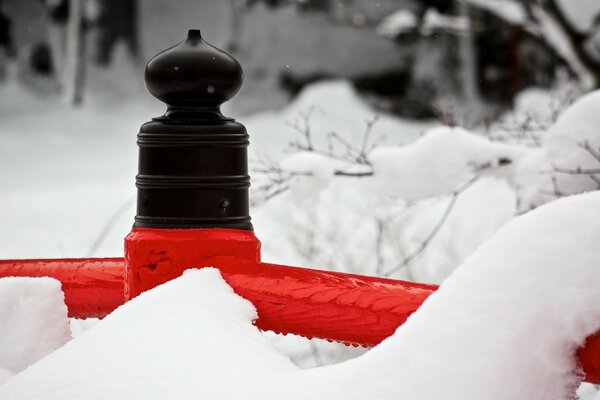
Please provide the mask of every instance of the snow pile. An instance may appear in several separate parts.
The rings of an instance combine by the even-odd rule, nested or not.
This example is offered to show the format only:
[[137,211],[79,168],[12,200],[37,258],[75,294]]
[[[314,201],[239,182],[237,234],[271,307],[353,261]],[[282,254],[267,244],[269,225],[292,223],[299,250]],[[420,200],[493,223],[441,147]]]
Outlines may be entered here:
[[[580,98],[574,105],[563,112],[544,138],[544,146],[551,162],[558,170],[563,169],[575,170],[579,168],[583,170],[595,170],[600,171],[600,112],[598,112],[600,105],[600,91],[595,91]],[[599,185],[587,176],[582,176],[567,173],[563,180],[568,187],[562,188],[569,193],[576,193],[596,188]]]
[[[600,193],[596,192],[558,200],[515,219],[504,227],[466,261],[394,336],[357,361],[357,364],[388,365],[390,359],[401,354],[410,370],[423,372],[411,373],[400,367],[397,374],[395,398],[441,399],[446,398],[475,399],[571,399],[579,379],[572,353],[586,337],[600,328],[600,298],[596,295],[600,280],[600,250],[596,244],[600,229],[600,215],[597,211]],[[390,377],[385,369],[373,368],[365,380],[374,379],[376,375]]]
[[[510,166],[522,152],[519,148],[499,143],[495,143],[460,128],[440,127],[431,130],[415,142],[403,147],[378,147],[369,156],[374,171],[374,185],[383,195],[411,200],[415,200],[453,192],[465,184],[477,174],[492,169],[500,173],[502,166]],[[508,167],[503,170],[509,171]]]
[[596,246],[600,228],[600,216],[597,212],[599,192],[559,200],[514,220],[483,246],[391,337],[365,355],[338,365],[301,371],[274,349],[251,323],[257,315],[251,304],[235,295],[214,269],[196,270],[144,294],[120,308],[89,331],[1,386],[0,397],[5,400],[42,398],[51,400],[124,398],[137,399],[149,398],[290,399],[396,398],[429,399],[459,398],[463,400],[499,399],[524,400],[572,399],[580,378],[573,354],[586,337],[600,329],[600,298],[596,295],[600,280],[600,249]]
[[521,161],[516,172],[518,179],[516,183],[519,195],[522,200],[521,209],[531,208],[564,195],[574,194],[592,190],[597,190],[600,186],[598,178],[594,171],[600,172],[600,115],[598,111],[600,104],[600,91],[594,91],[582,97],[566,109],[543,137],[540,149],[531,153]]
[[293,194],[293,198],[299,199],[303,199],[319,193],[320,191],[328,186],[335,173],[337,162],[328,157],[311,152],[304,151],[296,153],[286,158],[281,165],[284,172],[293,175],[290,184]]
[[29,278],[11,277],[0,279],[0,382],[9,378],[12,374],[20,372],[43,357],[65,344],[71,337],[67,316],[67,309],[64,303],[64,298],[59,281],[49,278]]
[[[308,125],[315,146],[327,148],[327,135],[332,132],[336,132],[352,143],[359,142],[365,130],[365,121],[372,119],[378,113],[367,102],[360,98],[350,82],[337,80],[338,81],[326,81],[308,86],[289,104],[280,110],[260,113],[244,117],[242,121],[250,135],[250,157],[259,152],[277,158],[282,155],[282,151],[292,142],[301,141],[303,135],[297,130],[303,130]],[[379,115],[374,130],[376,137],[392,144],[403,144],[415,139],[426,129],[440,124],[434,121],[423,122],[406,119],[383,113]]]
[[264,375],[275,371],[279,374],[296,369],[290,361],[274,351],[268,341],[250,322],[256,318],[256,311],[251,304],[234,294],[221,278],[216,269],[191,270],[179,278],[142,295],[121,307],[86,332],[0,387],[0,396],[3,400],[40,398],[62,400],[87,398],[92,399],[143,399],[148,398],[169,399],[221,398],[217,394],[222,390],[237,394],[237,398],[244,398],[244,393],[252,392],[252,374]]

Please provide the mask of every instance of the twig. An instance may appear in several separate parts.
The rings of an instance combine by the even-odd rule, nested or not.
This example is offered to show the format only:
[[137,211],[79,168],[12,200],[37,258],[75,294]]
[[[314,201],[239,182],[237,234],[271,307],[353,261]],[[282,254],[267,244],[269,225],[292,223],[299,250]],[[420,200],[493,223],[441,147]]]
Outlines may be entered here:
[[308,341],[311,353],[311,354],[317,366],[323,366],[324,364],[319,351],[315,344],[316,343],[311,340]]
[[[593,175],[600,174],[600,168],[590,169],[584,169],[579,166],[578,166],[574,169],[560,167],[553,165],[552,167],[554,172],[575,175]],[[543,173],[551,173],[553,172],[543,171]]]
[[452,209],[453,209],[460,194],[473,184],[480,177],[477,175],[472,178],[466,183],[450,194],[451,198],[441,217],[431,231],[415,251],[405,258],[402,262],[383,274],[383,276],[388,277],[406,267],[415,259],[424,252],[427,247],[439,232],[451,213]]
[[115,211],[108,220],[90,247],[85,257],[90,257],[94,256],[116,223],[121,217],[131,206],[135,202],[135,197],[130,197],[118,208]]
[[593,149],[589,143],[589,141],[585,140],[583,144],[579,144],[579,146],[586,150],[590,155],[598,161],[600,162],[600,148],[597,150]]
[[542,194],[555,197],[557,198],[564,197],[566,194],[562,191],[560,189],[558,184],[558,180],[556,176],[552,176],[551,179],[553,190],[552,192],[544,190],[542,190],[538,191]]
[[379,275],[383,273],[382,268],[383,270],[384,264],[384,259],[382,251],[385,227],[385,221],[381,218],[377,218],[376,221],[377,229],[376,240],[375,244],[377,264],[376,265],[376,275]]
[[340,170],[336,170],[334,173],[335,176],[352,177],[366,177],[375,175],[373,171],[359,172],[348,172]]

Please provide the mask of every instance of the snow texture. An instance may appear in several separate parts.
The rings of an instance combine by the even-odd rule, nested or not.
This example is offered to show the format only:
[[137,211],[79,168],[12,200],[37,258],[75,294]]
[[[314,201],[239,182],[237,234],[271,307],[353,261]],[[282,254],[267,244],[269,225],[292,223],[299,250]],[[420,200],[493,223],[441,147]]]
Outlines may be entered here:
[[597,185],[594,174],[582,173],[577,173],[578,168],[584,171],[600,170],[600,157],[597,153],[600,148],[600,133],[597,128],[600,124],[600,115],[598,111],[600,104],[600,91],[595,91],[583,96],[561,113],[556,122],[543,136],[541,148],[530,153],[520,161],[515,174],[518,178],[516,183],[523,209],[530,208],[554,199],[558,195],[566,195],[580,193],[596,189]]
[[378,147],[368,156],[374,170],[374,185],[382,195],[410,200],[417,200],[437,195],[451,193],[464,185],[476,175],[489,169],[497,170],[503,165],[510,165],[521,152],[518,148],[500,143],[495,143],[460,128],[439,127],[430,130],[418,140],[404,147]]
[[67,317],[67,309],[64,303],[64,298],[59,281],[49,278],[32,278],[11,277],[0,279],[0,381],[8,379],[14,373],[19,373],[27,367],[60,347],[72,338]]
[[234,294],[213,268],[194,270],[141,296],[121,307],[86,333],[1,386],[0,398],[7,400],[44,399],[170,398],[187,399],[208,398],[231,399],[305,399],[390,398],[479,400],[483,399],[548,400],[573,399],[580,377],[573,354],[586,337],[600,329],[600,298],[596,295],[600,280],[600,250],[596,244],[600,231],[600,216],[597,211],[600,193],[595,192],[558,200],[515,219],[504,227],[464,263],[395,334],[363,356],[334,366],[300,370],[274,349],[251,323],[257,314],[251,304]]

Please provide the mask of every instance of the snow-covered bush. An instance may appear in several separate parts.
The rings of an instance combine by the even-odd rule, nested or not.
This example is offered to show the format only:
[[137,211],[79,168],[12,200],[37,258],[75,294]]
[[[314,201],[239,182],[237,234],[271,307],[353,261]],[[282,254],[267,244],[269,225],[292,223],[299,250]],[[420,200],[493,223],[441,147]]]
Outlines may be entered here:
[[[265,209],[271,221],[279,221],[291,252],[280,247],[275,251],[286,254],[282,258],[300,263],[356,272],[398,277],[440,283],[475,249],[515,215],[562,196],[598,189],[600,180],[600,132],[596,109],[600,108],[600,91],[586,95],[559,114],[555,123],[547,126],[547,131],[532,132],[535,140],[523,135],[510,142],[501,136],[487,136],[456,127],[436,127],[428,129],[414,142],[400,146],[383,145],[376,141],[377,120],[370,120],[362,137],[354,135],[347,139],[337,132],[330,132],[325,143],[305,113],[303,125],[294,124],[302,139],[291,146],[296,152],[279,163],[273,161],[260,171],[267,182],[259,181],[255,189],[266,199],[279,196]],[[265,242],[278,244],[282,241],[269,236]],[[538,93],[533,99],[548,99],[548,95]]]

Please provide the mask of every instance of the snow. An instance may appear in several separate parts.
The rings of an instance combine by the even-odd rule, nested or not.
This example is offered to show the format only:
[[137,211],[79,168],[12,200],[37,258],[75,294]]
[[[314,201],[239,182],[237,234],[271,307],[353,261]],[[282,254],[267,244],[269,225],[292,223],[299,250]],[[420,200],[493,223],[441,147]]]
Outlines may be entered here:
[[325,399],[360,398],[462,399],[563,400],[572,399],[580,379],[573,353],[586,337],[600,329],[600,298],[596,295],[600,281],[600,250],[596,245],[600,229],[600,216],[597,212],[600,193],[596,192],[557,200],[513,220],[480,248],[389,338],[366,354],[341,364],[301,371],[278,352],[252,324],[256,312],[250,303],[235,295],[213,268],[189,271],[179,278],[142,295],[118,309],[84,334],[0,386],[0,399],[47,399],[164,398],[195,399],[199,397],[226,399],[248,398]]
[[336,162],[330,158],[313,152],[303,151],[294,154],[284,159],[281,165],[284,171],[293,175],[292,181],[289,184],[292,190],[294,199],[305,198],[317,194],[323,189],[327,187],[334,176],[336,169]]
[[[504,227],[466,261],[394,336],[357,362],[381,366],[395,354],[405,354],[411,369],[424,372],[410,376],[404,368],[398,372],[396,381],[419,392],[419,397],[413,397],[409,389],[395,392],[396,398],[445,398],[476,399],[571,399],[579,378],[572,354],[587,336],[600,328],[600,298],[596,295],[600,279],[600,249],[595,245],[600,229],[600,216],[597,212],[600,193],[596,192],[556,201],[515,219]],[[373,375],[389,376],[384,369],[371,370]],[[414,354],[414,348],[427,348],[426,352]]]
[[10,277],[0,279],[0,382],[9,378],[11,374],[18,373],[60,347],[71,339],[71,334],[67,317],[67,309],[64,303],[64,298],[59,281],[49,278],[30,278]]
[[[459,16],[451,16],[442,14],[434,8],[429,8],[424,15],[421,30],[422,35],[430,35],[437,31],[444,30],[456,32],[463,32],[469,28],[469,19]],[[417,18],[413,12],[407,9],[400,9],[384,18],[376,30],[378,34],[391,38],[393,38],[404,33],[410,32],[418,26],[418,22]]]
[[443,30],[458,32],[459,33],[468,30],[470,26],[470,21],[466,18],[462,16],[451,16],[442,14],[434,8],[429,8],[424,15],[424,20],[420,31],[425,35],[430,35],[436,31]]
[[594,22],[600,12],[600,3],[595,0],[558,0],[557,2],[571,23],[573,23],[576,29],[581,32],[588,31]]
[[[438,233],[431,241],[427,250],[411,265],[404,268],[409,272],[405,276],[413,280],[438,284],[444,282],[465,259],[496,233],[496,231],[513,218],[516,212],[516,194],[506,181],[489,176],[480,178],[458,196],[456,203]],[[397,229],[400,233],[405,254],[412,254],[421,246],[422,242],[439,222],[452,199],[444,196],[417,203],[406,217],[411,223],[400,225]]]
[[412,11],[405,9],[399,9],[382,20],[376,31],[380,35],[393,38],[403,33],[409,32],[415,29],[417,26],[418,21],[415,15]]
[[511,163],[520,153],[518,148],[500,143],[495,143],[460,128],[438,127],[428,131],[420,138],[407,146],[399,147],[378,147],[368,156],[373,167],[375,188],[384,196],[397,197],[412,201],[455,191],[478,174],[492,168],[497,170],[506,162]]
[[[597,130],[600,123],[600,117],[597,110],[600,105],[600,91],[595,91],[581,97],[561,113],[554,125],[550,127],[542,139],[541,148],[532,152],[521,160],[516,173],[518,178],[516,184],[519,195],[522,200],[522,208],[526,209],[554,199],[557,192],[564,194],[575,194],[599,188],[592,174],[576,174],[578,168],[585,170],[597,170],[600,166],[600,159],[595,158],[592,154],[600,149],[600,135]],[[567,172],[556,172],[554,168],[562,170]],[[590,150],[585,149],[586,143]]]
[[467,0],[468,3],[479,8],[487,11],[512,24],[519,25],[523,25],[527,20],[527,14],[522,4],[514,0]]
[[[251,163],[257,154],[267,154],[277,160],[289,154],[289,144],[300,140],[303,136],[289,125],[297,125],[301,128],[305,127],[305,117],[312,133],[314,145],[327,149],[327,135],[332,132],[338,133],[348,141],[355,142],[360,140],[365,130],[365,122],[377,115],[378,119],[374,129],[375,138],[391,144],[403,144],[412,141],[429,128],[440,124],[433,121],[418,121],[396,117],[390,114],[376,112],[367,102],[360,98],[350,82],[341,80],[334,80],[320,82],[306,87],[287,105],[279,110],[258,113],[240,118],[250,134],[250,151]],[[288,154],[283,153],[287,150]]]
[[600,135],[598,131],[600,124],[600,114],[598,110],[600,103],[600,91],[594,91],[580,98],[560,115],[556,122],[549,130],[544,139],[544,145],[553,164],[560,166],[578,166],[584,169],[597,168],[600,161],[594,157],[581,146],[587,143],[594,149],[600,149]]

